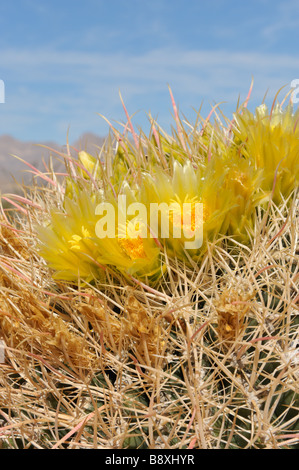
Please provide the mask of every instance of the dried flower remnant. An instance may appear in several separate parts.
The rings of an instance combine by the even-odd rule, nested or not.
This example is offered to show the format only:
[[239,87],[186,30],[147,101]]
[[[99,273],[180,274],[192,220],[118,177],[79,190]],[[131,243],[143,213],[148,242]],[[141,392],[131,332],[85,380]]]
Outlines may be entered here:
[[162,352],[165,346],[166,336],[166,332],[163,327],[163,323],[159,317],[151,311],[146,308],[134,295],[129,295],[124,305],[125,309],[124,316],[122,322],[124,326],[124,333],[130,338],[133,349],[144,363],[151,365],[153,365]]
[[239,285],[235,285],[225,286],[218,298],[214,303],[217,315],[217,331],[219,338],[223,343],[225,345],[230,345],[233,343],[237,343],[242,340],[246,328],[248,323],[248,314],[252,308],[252,302],[254,295],[254,290],[240,280]]

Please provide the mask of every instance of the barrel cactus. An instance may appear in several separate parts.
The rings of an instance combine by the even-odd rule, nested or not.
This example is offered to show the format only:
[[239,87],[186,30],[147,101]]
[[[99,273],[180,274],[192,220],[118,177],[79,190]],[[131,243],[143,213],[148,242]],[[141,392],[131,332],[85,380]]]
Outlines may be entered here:
[[[246,102],[229,121],[221,124],[197,118],[195,126],[183,124],[175,108],[175,126],[169,136],[153,121],[149,136],[136,134],[130,120],[123,135],[114,128],[98,156],[81,151],[65,154],[67,177],[37,172],[46,184],[24,188],[25,195],[3,195],[0,232],[1,254],[0,333],[1,353],[0,441],[3,448],[196,449],[299,448],[298,343],[298,159],[299,155],[298,112],[288,106],[273,105],[270,113],[264,104],[251,113]],[[150,213],[152,203],[160,209],[153,230]],[[188,245],[200,231],[200,243],[193,249]],[[162,226],[166,219],[170,230],[167,237]],[[201,204],[201,212],[196,212],[196,203]]]

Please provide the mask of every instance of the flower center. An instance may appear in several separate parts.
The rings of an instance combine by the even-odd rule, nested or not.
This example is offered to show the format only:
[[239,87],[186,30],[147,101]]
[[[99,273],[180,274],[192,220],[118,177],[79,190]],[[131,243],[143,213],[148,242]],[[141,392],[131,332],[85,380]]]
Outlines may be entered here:
[[128,222],[126,226],[122,228],[123,236],[118,238],[119,244],[128,257],[132,260],[143,258],[147,258],[144,248],[143,241],[142,237],[138,233],[139,229],[141,229],[141,223],[138,222],[135,224]]
[[[183,202],[191,204],[188,207],[184,206],[179,200],[180,209],[171,211],[169,215],[169,218],[174,227],[179,227],[186,231],[194,232],[208,219],[209,215],[209,211],[206,203],[202,203],[203,209],[202,217],[196,210],[196,206],[199,202],[196,197],[189,199],[187,196]],[[179,202],[177,201],[171,201],[174,202]]]
[[88,230],[83,226],[82,225],[81,230],[82,236],[81,236],[77,234],[72,235],[71,239],[67,241],[70,246],[70,249],[74,251],[79,251],[82,249],[82,245],[81,241],[90,237],[90,234]]
[[119,238],[118,241],[121,247],[124,251],[129,257],[129,258],[133,260],[141,258],[146,258],[147,256],[144,250],[143,242],[142,237],[138,236],[135,238]]
[[231,175],[229,179],[232,182],[234,182],[234,185],[238,193],[238,194],[242,194],[243,197],[247,197],[248,193],[248,175],[243,172],[241,172],[234,170]]

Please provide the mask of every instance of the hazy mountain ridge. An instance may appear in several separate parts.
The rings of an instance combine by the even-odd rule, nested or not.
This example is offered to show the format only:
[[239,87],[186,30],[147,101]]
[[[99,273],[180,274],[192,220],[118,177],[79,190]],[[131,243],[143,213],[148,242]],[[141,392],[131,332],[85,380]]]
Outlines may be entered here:
[[[66,152],[66,142],[63,146],[53,141],[39,142],[33,142],[21,141],[9,135],[2,135],[0,138],[0,193],[12,192],[16,187],[16,181],[20,183],[23,181],[27,184],[32,180],[32,174],[27,171],[31,169],[26,164],[13,156],[14,155],[29,163],[39,169],[46,171],[43,161],[48,164],[51,154],[54,158],[55,153],[50,150],[51,149]],[[103,145],[105,138],[87,132],[74,142],[68,144],[75,149],[79,150],[83,149],[95,156],[98,152],[98,148]],[[59,169],[60,165],[57,159],[53,158],[53,164],[55,168]]]

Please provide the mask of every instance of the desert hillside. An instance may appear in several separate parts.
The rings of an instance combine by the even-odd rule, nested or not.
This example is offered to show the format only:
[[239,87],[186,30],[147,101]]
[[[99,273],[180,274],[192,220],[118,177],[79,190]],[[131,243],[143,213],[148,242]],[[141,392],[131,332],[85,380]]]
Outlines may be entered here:
[[[65,151],[65,144],[61,145],[59,143],[51,141],[43,142],[33,142],[21,141],[9,135],[0,135],[0,191],[2,194],[16,189],[17,184],[23,181],[27,184],[32,181],[32,175],[28,166],[14,156],[18,157],[39,169],[45,171],[44,162],[48,163],[51,155],[56,155],[45,147],[60,151]],[[85,133],[74,142],[70,142],[71,147],[75,149],[83,149],[88,151],[94,155],[97,153],[97,147],[102,145],[104,139],[91,133]],[[53,163],[56,169],[59,169],[59,162],[53,157]]]

